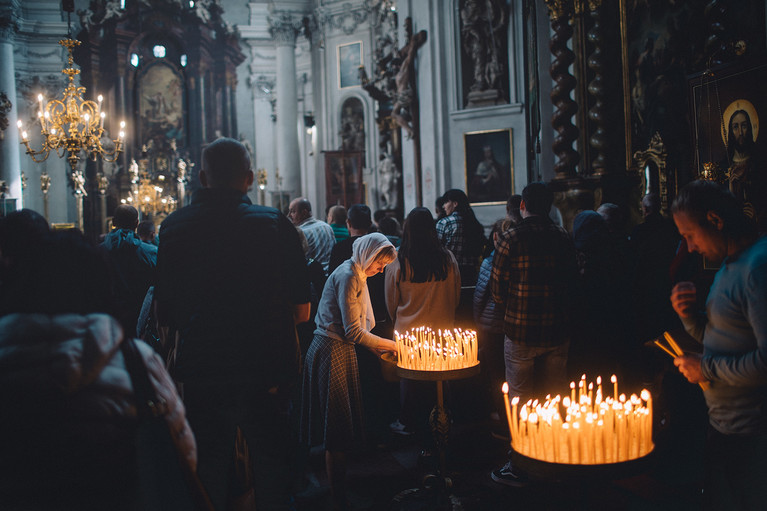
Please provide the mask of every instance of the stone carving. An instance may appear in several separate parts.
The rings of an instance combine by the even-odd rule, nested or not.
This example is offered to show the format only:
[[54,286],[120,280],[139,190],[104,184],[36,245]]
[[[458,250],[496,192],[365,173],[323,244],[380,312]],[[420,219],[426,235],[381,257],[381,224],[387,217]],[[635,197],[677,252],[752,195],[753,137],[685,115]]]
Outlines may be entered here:
[[294,17],[291,13],[285,12],[280,12],[267,18],[269,25],[269,31],[275,41],[278,45],[295,45],[297,36],[300,32],[303,25],[301,19]]
[[81,171],[77,170],[72,172],[71,176],[73,191],[74,195],[86,196],[88,195],[85,186],[86,181],[84,176]]
[[383,153],[377,167],[379,179],[379,192],[383,209],[396,209],[398,205],[398,200],[399,196],[398,189],[398,184],[401,177],[401,172],[397,167],[390,153]]
[[365,151],[365,136],[363,107],[360,101],[355,98],[351,98],[344,103],[341,120],[341,130],[338,132],[341,139],[341,145],[340,149],[344,151]]
[[9,121],[7,116],[13,106],[11,102],[3,90],[0,94],[0,140],[4,140],[4,131],[9,127]]
[[333,29],[342,31],[347,35],[351,35],[356,31],[358,26],[366,21],[368,17],[368,10],[364,6],[355,8],[351,3],[344,3],[341,8],[332,12],[326,7],[319,7],[315,9],[315,15],[318,25],[323,26],[327,26]]
[[505,2],[497,0],[465,0],[460,12],[461,20],[461,33],[463,46],[468,58],[466,62],[472,65],[472,82],[469,88],[468,100],[469,106],[482,106],[488,104],[497,104],[501,98],[503,86],[502,79],[505,68],[506,56],[504,50],[504,40],[507,28],[508,17],[506,11]]

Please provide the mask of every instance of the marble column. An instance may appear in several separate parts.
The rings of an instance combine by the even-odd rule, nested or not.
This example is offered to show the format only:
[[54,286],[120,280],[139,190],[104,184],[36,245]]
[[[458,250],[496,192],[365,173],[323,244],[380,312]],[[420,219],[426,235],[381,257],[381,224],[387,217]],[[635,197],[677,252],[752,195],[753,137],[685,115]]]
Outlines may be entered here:
[[[14,14],[10,16],[0,18],[0,90],[4,91],[13,105],[7,116],[10,126],[5,130],[3,139],[0,143],[0,179],[6,182],[8,188],[7,199],[16,199],[16,205],[17,209],[22,209],[21,170],[20,147],[19,134],[16,125],[18,117],[18,101],[15,83],[15,70],[13,50],[15,34],[18,28]],[[27,163],[34,165],[30,159]]]
[[276,106],[277,125],[276,136],[277,167],[283,179],[283,185],[282,190],[288,192],[291,199],[302,195],[300,183],[300,154],[297,130],[298,114],[298,105],[295,50],[298,29],[291,19],[283,18],[272,20],[272,33],[276,46],[276,61],[277,73],[275,90],[277,91]]

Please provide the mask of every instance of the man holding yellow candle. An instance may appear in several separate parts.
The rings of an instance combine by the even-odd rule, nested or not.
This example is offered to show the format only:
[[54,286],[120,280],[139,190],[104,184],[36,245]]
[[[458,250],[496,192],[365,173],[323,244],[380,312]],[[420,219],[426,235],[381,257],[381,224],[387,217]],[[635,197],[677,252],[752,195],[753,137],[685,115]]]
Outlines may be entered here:
[[704,390],[711,425],[707,442],[707,460],[704,501],[709,509],[763,509],[767,502],[767,366],[767,237],[757,237],[755,224],[744,215],[734,196],[727,190],[710,181],[695,181],[684,187],[672,205],[673,219],[691,251],[698,252],[712,262],[721,264],[707,297],[705,315],[695,310],[696,292],[694,284],[680,281],[672,290],[671,303],[689,333],[704,345],[703,355],[689,354],[676,357],[673,362],[691,383],[708,383]]

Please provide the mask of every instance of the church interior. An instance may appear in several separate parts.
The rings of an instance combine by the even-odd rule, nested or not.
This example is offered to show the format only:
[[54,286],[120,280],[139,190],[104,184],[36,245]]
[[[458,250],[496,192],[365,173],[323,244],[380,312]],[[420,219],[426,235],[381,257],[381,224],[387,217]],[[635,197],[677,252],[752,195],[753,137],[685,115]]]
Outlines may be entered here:
[[[203,149],[221,136],[241,141],[249,151],[255,179],[248,195],[252,203],[276,208],[286,214],[292,200],[304,196],[322,221],[331,206],[361,204],[401,222],[415,206],[431,209],[447,189],[463,189],[487,235],[495,221],[505,216],[507,201],[532,182],[545,182],[554,193],[553,218],[570,233],[577,213],[611,202],[621,210],[625,235],[642,222],[642,197],[655,193],[665,218],[678,191],[689,182],[704,178],[730,187],[763,227],[767,190],[747,173],[767,171],[759,162],[767,153],[767,130],[759,130],[761,113],[767,116],[767,1],[755,0],[0,0],[0,201],[3,215],[25,208],[41,213],[54,229],[78,228],[94,243],[111,230],[115,207],[129,203],[158,228],[170,213],[187,205],[198,188]],[[372,417],[385,427],[367,451],[350,460],[350,499],[355,509],[507,509],[517,505],[549,509],[700,509],[701,446],[707,417],[699,388],[672,374],[673,366],[662,353],[654,363],[665,364],[665,415],[657,414],[655,456],[606,471],[538,467],[539,483],[522,489],[497,486],[488,474],[506,459],[507,444],[492,437],[472,404],[478,388],[456,382],[447,393],[455,408],[446,464],[453,481],[421,479],[439,464],[437,450],[425,453],[414,438],[388,435],[388,418]],[[304,478],[296,483],[296,509],[324,509],[327,497],[323,460],[307,452]],[[744,110],[750,119],[750,153],[732,149],[732,120]],[[61,112],[76,101],[82,135],[70,146],[55,137],[67,127]],[[426,499],[405,490],[429,486]],[[396,382],[384,388],[396,395]]]

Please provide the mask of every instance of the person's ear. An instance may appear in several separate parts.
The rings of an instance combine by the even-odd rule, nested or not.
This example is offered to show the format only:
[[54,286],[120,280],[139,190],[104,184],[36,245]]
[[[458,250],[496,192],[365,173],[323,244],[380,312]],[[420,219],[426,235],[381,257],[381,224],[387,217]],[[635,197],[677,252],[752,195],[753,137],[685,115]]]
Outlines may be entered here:
[[253,170],[248,170],[246,179],[247,187],[247,189],[251,187],[254,181],[255,175]]
[[713,211],[707,211],[706,218],[709,224],[714,228],[719,231],[723,230],[724,223],[720,215]]
[[199,178],[201,185],[204,189],[208,187],[208,178],[207,174],[205,170],[200,170],[199,173]]
[[524,200],[521,200],[520,203],[520,207],[519,205],[520,212],[525,211],[526,211],[526,205]]

